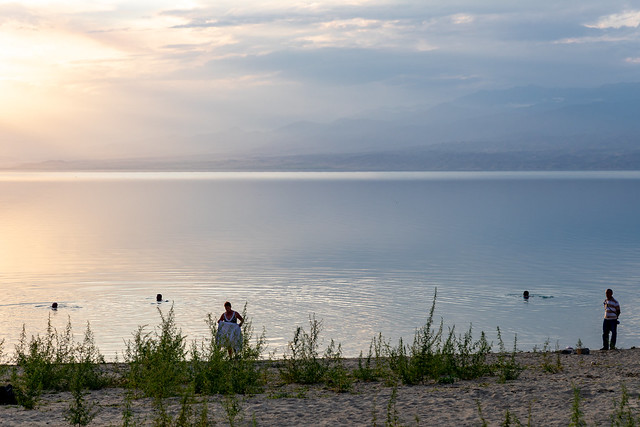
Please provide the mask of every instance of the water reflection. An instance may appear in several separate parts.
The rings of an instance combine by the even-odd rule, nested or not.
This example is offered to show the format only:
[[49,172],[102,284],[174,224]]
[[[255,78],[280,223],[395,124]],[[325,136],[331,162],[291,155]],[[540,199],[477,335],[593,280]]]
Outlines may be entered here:
[[[162,312],[174,307],[177,324],[193,340],[207,335],[206,314],[221,312],[224,301],[230,300],[238,310],[245,302],[257,332],[265,328],[271,351],[282,352],[298,325],[307,326],[311,314],[323,321],[326,339],[341,341],[345,355],[357,356],[379,332],[389,339],[408,338],[425,322],[437,287],[436,317],[461,333],[472,324],[474,332],[486,331],[491,339],[499,325],[507,342],[517,334],[520,348],[539,346],[547,339],[573,346],[579,337],[587,346],[597,347],[600,339],[602,290],[612,286],[623,307],[624,322],[619,331],[619,345],[634,346],[640,318],[624,307],[639,303],[634,289],[640,277],[640,226],[640,175],[636,174],[373,174],[111,174],[34,176],[24,179],[0,175],[0,289],[3,293],[0,339],[6,338],[5,350],[11,350],[25,323],[27,334],[43,332],[49,318],[54,326],[62,329],[70,318],[79,336],[89,321],[100,349],[110,357],[121,351],[139,325],[156,325]],[[526,304],[521,295],[525,288],[532,293]],[[56,313],[50,309],[52,300],[60,303]],[[158,305],[155,294],[162,293],[164,301]]]

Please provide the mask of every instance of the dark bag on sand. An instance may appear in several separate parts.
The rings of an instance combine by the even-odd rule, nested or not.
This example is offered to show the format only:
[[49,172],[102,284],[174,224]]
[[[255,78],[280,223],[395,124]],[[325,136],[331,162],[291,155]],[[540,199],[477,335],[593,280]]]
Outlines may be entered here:
[[13,390],[13,388],[10,384],[5,386],[0,386],[0,405],[8,404],[11,405],[16,405],[17,401]]

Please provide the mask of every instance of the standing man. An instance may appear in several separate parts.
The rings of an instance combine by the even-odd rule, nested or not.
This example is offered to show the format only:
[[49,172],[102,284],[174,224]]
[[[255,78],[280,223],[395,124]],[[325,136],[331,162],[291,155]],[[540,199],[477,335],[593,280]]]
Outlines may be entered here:
[[[620,305],[617,300],[613,298],[613,291],[610,289],[606,289],[606,298],[604,302],[605,311],[603,323],[603,347],[601,350],[615,349],[616,344],[617,332],[618,317],[620,314]],[[609,343],[609,332],[611,332],[611,340]]]

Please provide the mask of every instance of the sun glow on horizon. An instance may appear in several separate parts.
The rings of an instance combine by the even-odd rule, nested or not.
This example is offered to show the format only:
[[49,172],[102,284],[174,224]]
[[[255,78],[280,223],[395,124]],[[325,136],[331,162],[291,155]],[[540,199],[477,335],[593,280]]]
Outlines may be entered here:
[[[174,0],[98,0],[89,2],[78,0],[0,0],[0,162],[39,161],[53,152],[57,158],[126,157],[192,153],[189,144],[205,135],[215,135],[205,148],[213,152],[233,147],[238,153],[255,143],[254,131],[272,132],[295,122],[329,122],[390,109],[405,111],[425,104],[447,103],[481,89],[525,85],[562,86],[566,81],[587,87],[636,79],[637,53],[634,49],[640,12],[613,6],[589,6],[576,15],[569,5],[557,7],[502,4],[482,5],[469,1],[433,4],[412,0],[328,0],[320,2]],[[531,25],[540,23],[547,31],[530,31]],[[442,76],[475,76],[471,78],[446,78]]]

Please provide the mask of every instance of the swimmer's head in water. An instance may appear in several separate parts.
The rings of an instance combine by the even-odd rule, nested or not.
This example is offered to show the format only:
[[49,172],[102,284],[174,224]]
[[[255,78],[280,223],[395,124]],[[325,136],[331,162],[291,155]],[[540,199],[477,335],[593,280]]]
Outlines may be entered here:
[[157,294],[156,299],[156,301],[162,301],[162,294]]
[[58,304],[57,302],[53,302],[51,306],[52,309],[56,309],[58,308]]
[[529,293],[528,291],[524,291],[523,293],[523,297],[526,299],[530,298],[529,297]]

